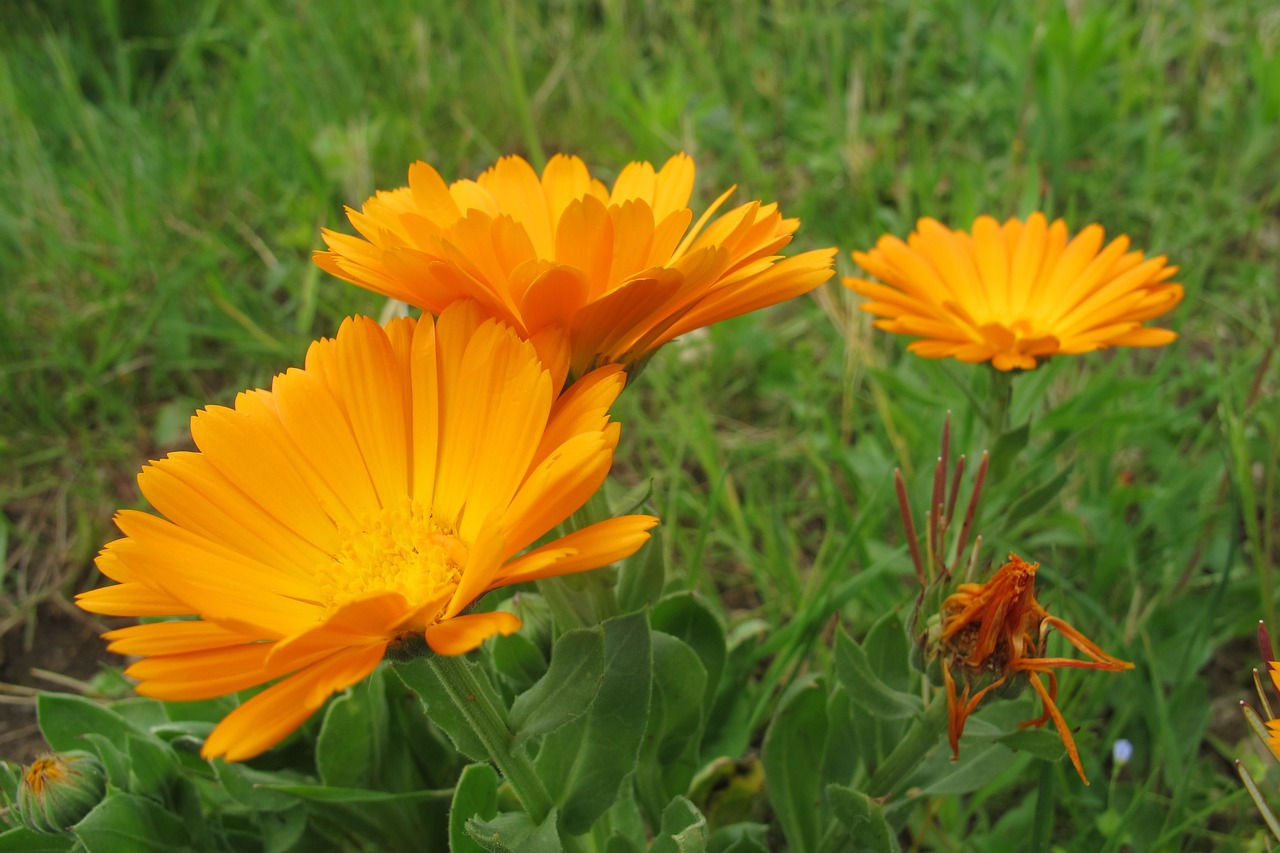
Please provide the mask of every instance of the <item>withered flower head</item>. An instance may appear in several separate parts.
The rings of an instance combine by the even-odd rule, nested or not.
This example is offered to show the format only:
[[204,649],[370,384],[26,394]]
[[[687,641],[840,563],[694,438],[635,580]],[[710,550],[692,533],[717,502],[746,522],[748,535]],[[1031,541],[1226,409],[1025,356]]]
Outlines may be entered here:
[[[966,720],[986,696],[1023,673],[1043,702],[1044,712],[1040,717],[1021,723],[1020,727],[1040,726],[1052,719],[1082,780],[1088,785],[1072,734],[1056,704],[1057,683],[1054,668],[1081,668],[1117,671],[1133,668],[1133,664],[1108,655],[1071,625],[1049,613],[1035,598],[1034,580],[1039,564],[1026,562],[1011,553],[1008,561],[985,584],[964,583],[942,603],[940,625],[935,648],[940,656],[948,706],[948,737],[955,757]],[[1052,627],[1090,659],[1086,660],[1044,656],[1047,635]],[[1039,675],[1046,674],[1050,683],[1046,689]]]

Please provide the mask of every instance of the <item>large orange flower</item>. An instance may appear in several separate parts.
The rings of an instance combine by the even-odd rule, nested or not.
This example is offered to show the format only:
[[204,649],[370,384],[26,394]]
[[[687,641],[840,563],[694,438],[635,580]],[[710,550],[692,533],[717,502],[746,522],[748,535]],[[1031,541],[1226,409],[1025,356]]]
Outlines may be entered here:
[[710,220],[732,191],[724,193],[690,228],[694,216],[688,205],[694,181],[694,161],[680,153],[657,171],[646,161],[627,164],[610,190],[576,157],[556,155],[540,177],[522,157],[505,157],[475,180],[458,180],[448,186],[431,166],[419,161],[409,169],[409,187],[377,194],[348,216],[363,238],[323,231],[330,251],[317,253],[316,261],[324,270],[369,289],[437,314],[457,299],[475,299],[492,315],[517,328],[544,349],[569,346],[574,377],[600,364],[634,362],[683,333],[803,294],[829,278],[835,249],[822,249],[783,259],[777,253],[789,242],[800,221],[781,217],[776,205],[751,202]]
[[335,339],[313,343],[304,366],[276,377],[271,390],[242,393],[233,408],[209,407],[191,421],[198,452],[175,453],[142,469],[140,489],[164,517],[122,510],[116,520],[125,537],[108,544],[96,560],[102,572],[119,583],[80,595],[78,604],[93,612],[126,616],[197,616],[195,620],[144,624],[107,633],[111,651],[145,657],[128,669],[142,694],[166,700],[196,700],[227,694],[288,676],[233,710],[207,739],[202,754],[236,760],[252,757],[289,735],[334,692],[355,683],[375,669],[390,643],[417,635],[439,654],[464,654],[495,633],[512,633],[521,623],[507,612],[464,613],[483,592],[512,583],[599,567],[633,553],[657,519],[636,514],[602,521],[523,554],[523,550],[581,506],[605,479],[620,430],[606,415],[625,378],[616,365],[593,371],[557,399],[550,376],[531,344],[469,303],[458,303],[433,321],[393,320],[385,329],[366,318],[346,320]]
[[907,349],[927,358],[954,357],[963,362],[991,361],[998,370],[1034,369],[1038,359],[1057,354],[1083,353],[1113,346],[1161,346],[1176,339],[1173,331],[1144,326],[1143,322],[1171,310],[1183,297],[1183,287],[1166,281],[1178,271],[1161,256],[1144,260],[1142,251],[1129,251],[1129,237],[1121,235],[1103,248],[1104,230],[1092,224],[1071,239],[1061,218],[1048,225],[1043,214],[1035,213],[1025,222],[1012,218],[1002,225],[988,215],[977,218],[970,233],[951,230],[933,219],[922,218],[906,243],[893,236],[883,236],[869,253],[853,252],[855,263],[884,283],[846,277],[845,286],[871,299],[862,309],[883,318],[874,325],[888,331],[918,337]]

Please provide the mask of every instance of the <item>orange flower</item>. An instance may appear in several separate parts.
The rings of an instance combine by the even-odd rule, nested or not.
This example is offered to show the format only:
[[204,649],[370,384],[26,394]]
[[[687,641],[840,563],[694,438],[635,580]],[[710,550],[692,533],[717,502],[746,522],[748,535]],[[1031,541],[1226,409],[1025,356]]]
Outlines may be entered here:
[[604,363],[632,364],[681,334],[803,294],[829,278],[835,249],[822,249],[783,259],[777,254],[790,240],[800,221],[783,218],[775,204],[749,203],[711,220],[733,189],[720,196],[695,224],[688,204],[694,181],[693,159],[679,153],[657,171],[646,161],[627,164],[610,190],[575,156],[555,155],[540,176],[519,156],[504,157],[477,179],[446,184],[432,167],[420,161],[409,169],[409,186],[375,195],[348,217],[364,239],[324,230],[329,251],[316,253],[317,264],[334,275],[436,314],[458,299],[477,300],[487,313],[515,327],[544,351],[568,347],[574,377]]
[[[1025,562],[1013,554],[986,584],[963,583],[943,604],[939,643],[948,707],[948,734],[953,753],[958,758],[959,742],[966,720],[987,694],[1004,684],[1010,677],[1024,672],[1043,703],[1044,711],[1041,717],[1022,723],[1021,727],[1040,726],[1052,719],[1082,780],[1088,785],[1071,732],[1056,704],[1057,680],[1052,668],[1084,668],[1117,671],[1133,668],[1133,664],[1111,657],[1066,622],[1050,615],[1035,599],[1034,576],[1040,564]],[[1049,628],[1055,628],[1090,660],[1042,657]],[[1042,684],[1040,673],[1048,674],[1049,689]],[[957,679],[963,682],[963,691],[957,692]]]
[[1035,213],[1025,222],[1011,218],[1002,225],[989,216],[978,217],[970,232],[951,230],[931,218],[922,218],[906,243],[886,234],[869,253],[853,252],[854,262],[884,284],[857,278],[844,278],[843,285],[871,299],[862,309],[883,318],[874,323],[880,329],[921,338],[907,346],[910,351],[929,358],[954,357],[963,362],[991,361],[998,370],[1033,369],[1041,357],[1089,352],[1112,346],[1161,346],[1177,338],[1172,331],[1144,326],[1144,322],[1171,310],[1183,297],[1183,287],[1167,281],[1179,268],[1167,265],[1164,255],[1144,260],[1142,251],[1128,252],[1129,237],[1122,235],[1103,248],[1104,230],[1091,224],[1071,240],[1061,218],[1048,225],[1043,214]]
[[625,382],[618,366],[593,371],[557,398],[551,377],[531,344],[465,302],[430,320],[395,319],[384,328],[368,318],[348,319],[337,335],[311,345],[304,368],[276,376],[271,389],[242,393],[233,408],[209,407],[192,419],[192,434],[201,452],[176,453],[143,469],[138,484],[163,517],[125,510],[115,520],[126,536],[108,544],[96,560],[101,572],[119,583],[79,595],[78,604],[91,612],[127,616],[197,616],[195,620],[143,624],[106,633],[112,652],[145,657],[128,669],[143,694],[165,700],[204,700],[284,678],[242,704],[222,721],[202,747],[205,757],[251,758],[289,735],[332,694],[368,676],[392,643],[419,636],[438,654],[461,655],[495,634],[518,630],[520,619],[508,612],[464,612],[485,592],[508,584],[599,567],[631,554],[645,542],[657,518],[635,514],[602,521],[522,554],[526,548],[584,504],[607,476],[620,428],[606,414]]

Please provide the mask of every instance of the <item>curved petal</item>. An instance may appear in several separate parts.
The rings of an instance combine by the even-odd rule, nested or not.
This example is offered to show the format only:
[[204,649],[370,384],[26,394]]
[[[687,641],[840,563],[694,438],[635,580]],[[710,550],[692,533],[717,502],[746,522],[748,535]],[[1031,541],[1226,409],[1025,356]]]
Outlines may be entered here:
[[425,638],[429,646],[438,654],[454,656],[466,653],[476,648],[494,634],[510,635],[521,627],[521,619],[505,610],[457,616],[426,628]]
[[313,664],[253,697],[229,714],[212,732],[202,748],[201,755],[207,759],[222,757],[229,761],[239,761],[254,757],[287,737],[324,703],[329,696],[365,678],[377,667],[385,651],[384,644],[346,649]]

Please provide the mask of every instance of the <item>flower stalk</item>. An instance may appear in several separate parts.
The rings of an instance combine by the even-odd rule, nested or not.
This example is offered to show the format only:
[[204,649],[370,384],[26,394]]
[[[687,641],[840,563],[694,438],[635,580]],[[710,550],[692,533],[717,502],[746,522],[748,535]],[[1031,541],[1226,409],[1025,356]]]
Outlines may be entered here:
[[555,806],[526,751],[514,744],[514,738],[501,712],[491,701],[488,694],[463,658],[431,654],[426,661],[443,686],[447,696],[484,746],[494,764],[505,778],[535,824],[541,824]]

